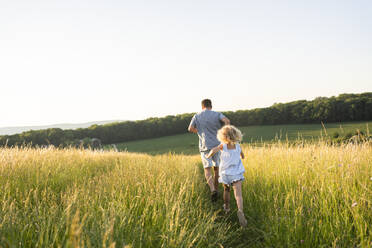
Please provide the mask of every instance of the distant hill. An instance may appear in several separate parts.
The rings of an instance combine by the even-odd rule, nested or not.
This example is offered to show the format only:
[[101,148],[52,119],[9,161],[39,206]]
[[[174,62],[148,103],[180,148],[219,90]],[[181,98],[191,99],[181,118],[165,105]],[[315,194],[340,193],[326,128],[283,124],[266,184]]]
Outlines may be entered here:
[[[247,110],[229,111],[223,113],[230,119],[231,123],[237,126],[257,126],[266,125],[299,124],[334,123],[341,122],[372,121],[372,92],[367,92],[358,94],[340,94],[339,96],[327,97],[318,97],[311,101],[301,100],[285,103],[276,103],[270,107]],[[0,135],[0,146],[13,146],[27,144],[37,145],[42,146],[51,144],[55,146],[65,147],[77,144],[80,140],[97,138],[101,140],[102,144],[112,144],[144,139],[148,139],[179,134],[183,134],[187,132],[187,128],[194,113],[187,113],[174,116],[168,116],[160,118],[149,118],[144,120],[130,121],[124,121],[99,125],[95,124],[85,128],[63,130],[60,128],[51,128],[43,130],[33,131],[27,131],[20,134],[8,135]]]
[[32,130],[42,130],[52,128],[71,129],[83,128],[87,128],[93,125],[101,125],[115,122],[119,122],[123,120],[107,120],[105,121],[97,121],[82,123],[73,123],[55,124],[51,125],[31,126],[26,126],[6,127],[0,127],[0,135],[9,135],[16,134]]

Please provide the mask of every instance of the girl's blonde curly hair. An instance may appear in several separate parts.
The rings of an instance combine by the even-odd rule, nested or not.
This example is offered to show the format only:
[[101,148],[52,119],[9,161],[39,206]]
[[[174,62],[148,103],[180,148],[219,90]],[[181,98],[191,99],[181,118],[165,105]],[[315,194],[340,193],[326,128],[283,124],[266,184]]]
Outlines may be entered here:
[[232,143],[234,144],[241,141],[243,136],[240,130],[235,127],[236,126],[230,125],[225,125],[225,126],[218,130],[217,137],[220,142],[225,143]]

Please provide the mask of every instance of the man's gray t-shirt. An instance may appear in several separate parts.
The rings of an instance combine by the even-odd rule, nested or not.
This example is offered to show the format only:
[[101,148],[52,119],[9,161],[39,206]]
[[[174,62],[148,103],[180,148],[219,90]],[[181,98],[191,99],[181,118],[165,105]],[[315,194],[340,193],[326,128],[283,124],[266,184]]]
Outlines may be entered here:
[[217,138],[217,132],[222,126],[221,120],[226,116],[221,113],[206,109],[205,109],[199,113],[195,114],[192,119],[190,125],[198,130],[199,142],[199,148],[200,152],[205,152],[219,145],[220,143]]

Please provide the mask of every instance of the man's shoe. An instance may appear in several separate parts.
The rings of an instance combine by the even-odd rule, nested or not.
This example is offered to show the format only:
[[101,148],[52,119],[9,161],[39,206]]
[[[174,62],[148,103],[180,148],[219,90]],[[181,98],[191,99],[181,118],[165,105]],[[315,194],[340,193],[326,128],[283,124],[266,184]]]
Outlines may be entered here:
[[216,202],[218,198],[218,191],[213,191],[211,194],[211,198],[212,202]]

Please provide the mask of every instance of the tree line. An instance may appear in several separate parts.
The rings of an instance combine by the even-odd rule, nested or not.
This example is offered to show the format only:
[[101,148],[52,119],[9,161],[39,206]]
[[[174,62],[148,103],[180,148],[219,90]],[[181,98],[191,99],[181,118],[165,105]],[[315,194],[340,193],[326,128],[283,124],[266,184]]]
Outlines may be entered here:
[[[319,97],[311,101],[302,100],[285,103],[278,103],[266,108],[259,108],[248,110],[228,111],[223,113],[230,119],[232,124],[237,126],[291,124],[320,123],[321,121],[325,123],[335,122],[356,121],[367,121],[372,120],[372,92],[357,94],[342,94],[336,97]],[[195,113],[187,113],[178,115],[159,118],[150,118],[143,120],[118,122],[101,125],[93,125],[88,128],[84,128],[64,130],[57,128],[53,128],[42,130],[33,130],[17,134],[0,136],[0,146],[8,146],[29,145],[36,146],[51,145],[64,147],[78,144],[80,140],[91,138],[97,138],[101,140],[102,144],[110,144],[165,136],[185,133],[192,117]]]

